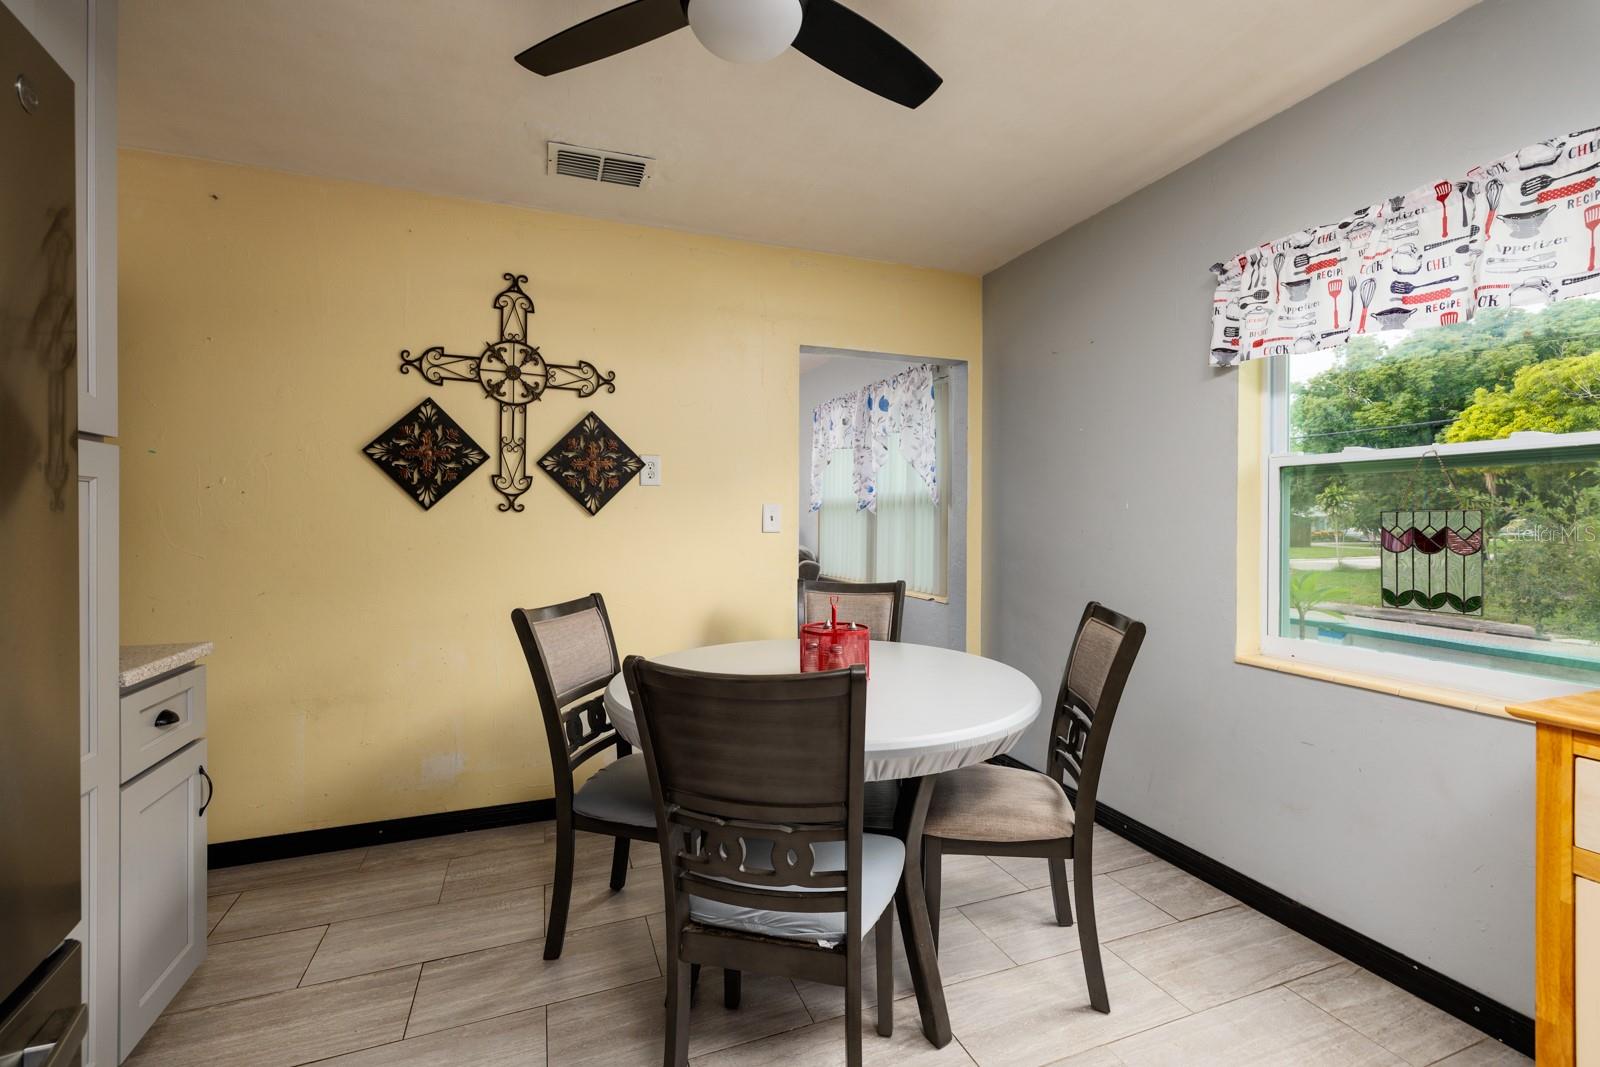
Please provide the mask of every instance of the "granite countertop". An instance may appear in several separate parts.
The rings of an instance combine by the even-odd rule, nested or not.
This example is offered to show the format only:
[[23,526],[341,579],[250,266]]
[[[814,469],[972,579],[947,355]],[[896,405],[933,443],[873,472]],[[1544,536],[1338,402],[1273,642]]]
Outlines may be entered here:
[[187,666],[212,653],[215,649],[212,642],[181,643],[121,646],[119,660],[119,688],[124,690]]

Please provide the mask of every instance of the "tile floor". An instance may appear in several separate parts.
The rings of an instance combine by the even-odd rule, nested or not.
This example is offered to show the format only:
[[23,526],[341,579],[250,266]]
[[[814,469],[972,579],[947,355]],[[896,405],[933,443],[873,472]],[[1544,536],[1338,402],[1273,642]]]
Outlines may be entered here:
[[[209,958],[127,1061],[129,1067],[350,1067],[590,1065],[652,1067],[660,1063],[663,986],[658,856],[635,845],[634,874],[621,894],[608,889],[609,842],[580,834],[579,875],[563,959],[543,962],[544,908],[555,863],[549,824],[535,824],[214,871],[211,878]],[[867,1063],[966,1067],[1135,1067],[1225,1065],[1498,1067],[1532,1062],[1103,829],[1097,839],[1095,888],[1113,1013],[1089,1010],[1075,931],[1054,926],[1044,861],[946,858],[940,959],[956,1042],[936,1051],[923,1038],[903,958],[895,972],[895,1035],[885,1040],[865,1026]],[[843,991],[781,978],[747,975],[741,1010],[722,1008],[718,972],[707,971],[693,1016],[690,1056],[697,1067],[842,1065]],[[867,1007],[878,998],[870,962],[865,976]]]

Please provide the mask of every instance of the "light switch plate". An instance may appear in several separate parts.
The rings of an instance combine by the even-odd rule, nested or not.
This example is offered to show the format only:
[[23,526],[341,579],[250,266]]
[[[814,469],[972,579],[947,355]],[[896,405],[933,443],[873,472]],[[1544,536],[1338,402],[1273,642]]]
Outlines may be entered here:
[[767,533],[779,533],[781,526],[781,506],[777,504],[764,504],[762,515],[762,532]]
[[643,464],[637,483],[642,486],[658,486],[662,485],[660,459],[659,455],[641,455],[640,458]]

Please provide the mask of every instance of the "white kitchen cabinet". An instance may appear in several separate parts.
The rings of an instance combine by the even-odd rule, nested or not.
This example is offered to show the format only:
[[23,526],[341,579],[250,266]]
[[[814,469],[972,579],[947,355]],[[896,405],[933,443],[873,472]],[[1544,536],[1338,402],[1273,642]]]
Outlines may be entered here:
[[75,87],[77,156],[76,240],[78,335],[78,430],[83,433],[113,437],[117,432],[117,291],[116,154],[117,0],[2,0],[72,79]]
[[86,52],[88,58],[84,107],[80,108],[82,150],[80,200],[80,319],[84,340],[79,349],[79,432],[114,437],[118,432],[117,115],[117,0],[86,0]]
[[82,921],[77,938],[83,945],[85,1003],[89,1004],[89,1026],[83,1053],[83,1067],[117,1067],[118,1057],[118,909],[121,742],[118,683],[119,546],[119,448],[85,439],[79,443],[80,784]]
[[205,770],[206,742],[199,739],[130,780],[121,790],[120,1045],[125,1058],[206,956],[206,810],[212,791]]

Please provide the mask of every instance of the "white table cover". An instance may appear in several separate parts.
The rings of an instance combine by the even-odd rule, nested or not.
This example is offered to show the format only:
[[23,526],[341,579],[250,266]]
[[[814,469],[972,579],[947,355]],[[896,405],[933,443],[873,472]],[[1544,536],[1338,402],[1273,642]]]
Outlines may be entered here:
[[[869,681],[865,749],[865,776],[868,781],[916,778],[979,763],[1009,750],[1038,714],[1042,703],[1040,691],[1026,675],[1002,663],[962,652],[930,646],[874,641],[871,645],[871,677]],[[654,657],[653,662],[686,669],[729,674],[790,674],[798,672],[798,639],[781,639],[701,647]],[[606,711],[620,734],[636,747],[640,741],[624,678],[618,674],[605,690]]]

